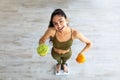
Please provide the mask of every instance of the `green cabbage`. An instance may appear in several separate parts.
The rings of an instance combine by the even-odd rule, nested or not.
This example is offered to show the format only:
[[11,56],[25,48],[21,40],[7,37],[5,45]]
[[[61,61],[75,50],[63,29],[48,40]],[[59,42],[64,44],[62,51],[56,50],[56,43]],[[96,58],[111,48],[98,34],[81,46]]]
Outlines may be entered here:
[[37,49],[37,53],[41,56],[43,56],[47,55],[47,54],[49,50],[49,46],[48,46],[45,44],[40,44]]

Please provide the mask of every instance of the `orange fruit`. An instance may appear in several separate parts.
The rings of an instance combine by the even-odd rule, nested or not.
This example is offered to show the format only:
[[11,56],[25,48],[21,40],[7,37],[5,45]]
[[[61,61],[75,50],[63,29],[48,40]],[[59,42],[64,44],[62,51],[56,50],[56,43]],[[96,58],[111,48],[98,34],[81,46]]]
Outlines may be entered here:
[[77,62],[80,63],[84,63],[86,60],[86,58],[84,54],[79,54],[76,59]]

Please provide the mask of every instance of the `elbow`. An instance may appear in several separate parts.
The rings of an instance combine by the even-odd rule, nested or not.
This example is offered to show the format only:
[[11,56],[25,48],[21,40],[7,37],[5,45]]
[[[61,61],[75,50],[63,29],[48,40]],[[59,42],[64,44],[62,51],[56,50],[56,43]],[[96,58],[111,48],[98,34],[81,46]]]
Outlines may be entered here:
[[92,46],[92,42],[91,41],[86,44],[89,46],[90,49]]

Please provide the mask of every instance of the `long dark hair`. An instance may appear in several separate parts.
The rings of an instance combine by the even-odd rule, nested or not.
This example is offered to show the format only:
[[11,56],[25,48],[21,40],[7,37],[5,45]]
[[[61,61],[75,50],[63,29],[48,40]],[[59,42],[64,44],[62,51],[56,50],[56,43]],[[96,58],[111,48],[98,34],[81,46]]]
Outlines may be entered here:
[[[51,15],[50,21],[48,27],[48,28],[53,27],[54,27],[53,22],[52,21],[54,16],[59,15],[65,18],[66,20],[67,17],[63,10],[61,9],[55,9]],[[53,41],[52,40],[52,37],[51,36],[49,42]]]
[[51,15],[51,19],[50,20],[48,28],[49,27],[54,27],[53,22],[52,23],[53,18],[55,15],[59,15],[65,17],[66,20],[67,17],[63,10],[61,9],[55,9]]

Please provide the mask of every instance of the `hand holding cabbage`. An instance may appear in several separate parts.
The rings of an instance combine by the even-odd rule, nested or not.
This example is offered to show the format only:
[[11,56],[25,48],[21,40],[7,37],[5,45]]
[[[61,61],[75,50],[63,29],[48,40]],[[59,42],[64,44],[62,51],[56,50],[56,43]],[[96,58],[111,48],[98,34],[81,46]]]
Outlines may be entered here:
[[37,52],[40,56],[44,56],[48,54],[49,48],[49,46],[45,44],[40,44],[37,48]]

